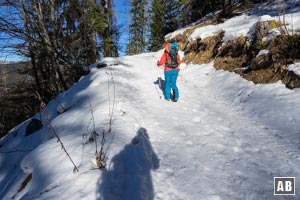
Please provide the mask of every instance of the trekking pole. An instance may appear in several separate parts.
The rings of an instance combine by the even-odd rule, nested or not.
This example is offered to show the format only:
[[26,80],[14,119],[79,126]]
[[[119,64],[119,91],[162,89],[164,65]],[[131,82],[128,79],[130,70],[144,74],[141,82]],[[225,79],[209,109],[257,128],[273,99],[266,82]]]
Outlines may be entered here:
[[156,85],[155,83],[155,88],[160,99],[162,98],[161,93],[160,95],[159,90]]
[[[155,83],[155,88],[158,95],[160,99],[162,98],[161,93],[160,93],[158,88],[157,87]],[[161,77],[157,76],[158,81],[158,85],[161,90],[161,83],[160,78]],[[157,70],[158,74],[159,74],[158,68]],[[156,68],[157,68],[157,67],[156,66]]]
[[[158,77],[157,75],[159,87],[161,90],[161,78],[159,76],[159,70],[157,66],[156,69],[157,67],[157,71]],[[160,99],[162,99],[162,96],[160,92],[159,94],[159,88],[158,90],[155,83],[155,87]]]
[[160,78],[159,73],[160,75],[159,70],[157,66],[158,78],[159,86],[160,90],[162,88],[161,85],[161,76]]
[[[156,84],[155,85],[156,90],[160,99],[162,99],[162,96],[160,92],[159,93],[159,89],[163,89],[162,88],[161,81],[160,75],[159,77],[160,73],[158,67],[159,66],[154,66],[158,69],[156,69],[157,71],[157,75],[159,88],[158,90]],[[153,54],[152,56],[156,59],[157,59],[155,55]]]

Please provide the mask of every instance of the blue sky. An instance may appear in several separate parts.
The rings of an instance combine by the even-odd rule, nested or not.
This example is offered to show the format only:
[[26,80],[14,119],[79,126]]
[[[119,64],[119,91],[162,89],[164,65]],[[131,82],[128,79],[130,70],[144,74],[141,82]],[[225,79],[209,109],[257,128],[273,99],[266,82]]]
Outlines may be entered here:
[[115,13],[118,26],[121,28],[120,31],[121,35],[120,36],[120,40],[119,42],[121,46],[120,54],[123,55],[125,54],[126,45],[128,40],[129,25],[130,21],[129,11],[131,8],[131,0],[119,0],[114,2],[113,9]]
[[[12,48],[10,48],[2,49],[2,46],[7,45],[13,45],[19,42],[18,41],[17,39],[8,38],[7,35],[1,34],[0,35],[0,41],[1,45],[0,54],[0,60],[3,61],[12,61],[16,62],[18,61],[22,61],[26,60],[25,58],[16,54],[14,49]],[[19,43],[21,42],[20,40]]]
[[[20,56],[16,55],[16,54],[13,48],[8,48],[2,49],[7,46],[12,46],[23,42],[19,40],[12,38],[6,34],[0,32],[0,60],[3,61],[19,61],[24,60],[24,58]],[[12,7],[4,6],[0,6],[0,12],[2,16],[6,16],[4,15],[10,13],[15,13],[15,11]],[[10,15],[9,16],[14,20],[18,18],[18,17],[14,14]],[[4,3],[1,0],[0,1],[0,3]]]

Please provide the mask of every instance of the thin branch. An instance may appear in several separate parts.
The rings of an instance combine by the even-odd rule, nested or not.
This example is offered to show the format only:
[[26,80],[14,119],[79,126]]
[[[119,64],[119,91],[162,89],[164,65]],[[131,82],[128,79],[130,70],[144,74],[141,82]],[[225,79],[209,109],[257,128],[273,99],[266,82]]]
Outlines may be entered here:
[[6,154],[10,153],[23,152],[29,152],[33,150],[34,149],[16,149],[18,150],[4,151],[0,151],[0,153]]
[[78,172],[79,170],[77,166],[76,165],[67,151],[63,143],[60,138],[56,132],[54,128],[51,124],[51,122],[49,118],[50,113],[45,109],[45,113],[47,117],[46,119],[49,126],[52,131],[57,139],[57,142],[60,143],[61,146],[64,151],[72,163],[74,167],[73,172],[74,173]]
[[[111,70],[111,66],[110,69],[110,74],[109,72],[110,77],[111,81],[112,79],[113,91],[113,99],[111,103],[110,90],[110,82],[108,78],[108,93],[109,109],[109,127],[108,132],[110,133],[112,129],[112,123],[114,111],[115,103],[116,94],[115,83],[113,75]],[[111,105],[112,103],[112,107]]]

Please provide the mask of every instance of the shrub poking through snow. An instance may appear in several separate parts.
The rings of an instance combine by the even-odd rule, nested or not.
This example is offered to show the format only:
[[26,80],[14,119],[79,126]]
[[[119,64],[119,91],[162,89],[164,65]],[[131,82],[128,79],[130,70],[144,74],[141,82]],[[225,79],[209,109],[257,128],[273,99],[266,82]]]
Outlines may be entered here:
[[106,166],[106,158],[104,150],[105,140],[105,129],[104,131],[103,129],[101,142],[100,146],[100,150],[98,152],[98,142],[97,140],[99,135],[96,131],[95,125],[95,121],[94,117],[93,110],[91,103],[89,101],[89,105],[92,118],[93,128],[92,132],[88,138],[85,143],[87,144],[90,143],[94,142],[95,143],[95,147],[96,165],[99,169],[105,168]]

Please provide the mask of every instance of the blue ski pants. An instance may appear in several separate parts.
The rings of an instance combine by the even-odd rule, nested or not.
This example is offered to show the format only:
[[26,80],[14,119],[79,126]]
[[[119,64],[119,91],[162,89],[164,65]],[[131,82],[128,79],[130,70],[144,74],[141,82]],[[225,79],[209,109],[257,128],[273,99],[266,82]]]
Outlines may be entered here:
[[170,99],[171,97],[171,89],[172,89],[175,100],[179,98],[179,93],[178,89],[176,85],[177,78],[178,76],[179,70],[169,70],[164,72],[165,78],[165,97],[166,99]]

